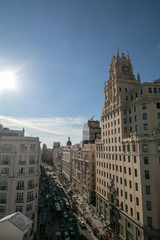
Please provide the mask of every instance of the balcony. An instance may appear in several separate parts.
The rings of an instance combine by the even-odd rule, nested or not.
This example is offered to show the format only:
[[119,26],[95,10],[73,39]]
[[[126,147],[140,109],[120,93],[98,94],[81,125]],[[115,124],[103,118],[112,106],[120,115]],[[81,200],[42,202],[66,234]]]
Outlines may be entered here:
[[29,185],[28,188],[29,189],[35,188],[35,184],[31,184],[33,185]]
[[34,199],[33,195],[32,197],[27,198],[27,202],[33,201]]
[[19,165],[26,165],[26,161],[19,161]]
[[5,199],[0,199],[0,203],[7,203],[7,200]]
[[0,190],[8,190],[8,187],[6,186],[0,186]]
[[18,203],[24,203],[24,200],[22,199],[16,199],[15,202]]
[[35,164],[36,164],[36,161],[29,161],[29,163],[30,165]]
[[10,165],[10,161],[1,161],[0,164],[3,165]]
[[24,186],[17,186],[16,190],[24,190],[25,189]]

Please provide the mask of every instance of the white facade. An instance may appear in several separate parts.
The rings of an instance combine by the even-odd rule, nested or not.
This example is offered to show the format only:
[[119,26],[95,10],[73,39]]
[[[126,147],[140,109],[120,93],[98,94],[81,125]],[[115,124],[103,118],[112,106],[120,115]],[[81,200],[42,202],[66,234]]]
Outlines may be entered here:
[[9,134],[9,129],[6,137],[6,133],[4,128],[1,134],[0,141],[0,218],[3,218],[5,216],[18,211],[21,212],[28,217],[33,220],[33,231],[36,231],[37,225],[37,219],[38,197],[39,176],[40,156],[40,145],[39,138],[35,137],[24,137],[24,130],[22,134],[17,135],[17,131],[11,131],[11,137]]

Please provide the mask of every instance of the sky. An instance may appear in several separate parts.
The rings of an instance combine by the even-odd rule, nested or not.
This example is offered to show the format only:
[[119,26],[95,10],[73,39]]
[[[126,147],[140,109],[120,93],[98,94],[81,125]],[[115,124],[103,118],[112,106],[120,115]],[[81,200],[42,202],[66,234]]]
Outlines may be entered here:
[[[12,129],[21,129],[24,127],[26,136],[39,136],[42,145],[45,143],[49,147],[53,147],[53,142],[60,141],[62,145],[65,145],[69,135],[73,144],[79,143],[82,139],[83,124],[92,117],[100,121],[102,108],[104,104],[104,82],[108,80],[108,74],[111,57],[115,55],[118,48],[120,55],[129,51],[135,77],[139,73],[141,78],[141,82],[151,82],[156,79],[160,78],[160,19],[159,14],[160,4],[160,0],[133,0],[44,0],[0,0],[0,122],[3,126]],[[14,76],[15,84],[12,89],[10,82],[4,89],[4,84],[7,84],[7,74],[4,78],[4,73],[10,73]]]

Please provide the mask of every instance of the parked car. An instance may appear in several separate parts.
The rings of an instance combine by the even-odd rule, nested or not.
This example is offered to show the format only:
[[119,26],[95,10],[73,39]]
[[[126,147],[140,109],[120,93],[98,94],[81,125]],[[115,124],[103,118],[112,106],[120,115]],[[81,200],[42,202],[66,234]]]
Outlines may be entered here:
[[70,236],[74,236],[75,234],[73,227],[69,227],[69,232]]
[[82,228],[86,228],[86,226],[84,222],[85,221],[80,221],[80,227]]

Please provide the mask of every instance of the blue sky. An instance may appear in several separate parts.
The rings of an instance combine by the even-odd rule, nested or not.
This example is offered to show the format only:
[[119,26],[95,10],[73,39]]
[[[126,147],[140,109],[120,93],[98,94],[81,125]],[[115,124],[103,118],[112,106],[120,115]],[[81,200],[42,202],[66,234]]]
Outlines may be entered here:
[[0,71],[7,69],[14,69],[16,72],[16,78],[17,90],[6,89],[0,92],[0,122],[5,126],[14,129],[20,129],[24,127],[26,131],[26,135],[39,136],[41,141],[51,147],[54,141],[61,141],[62,145],[66,143],[68,136],[70,136],[73,144],[81,141],[82,137],[82,130],[84,122],[94,115],[96,119],[100,119],[102,107],[104,103],[104,81],[107,81],[111,56],[115,55],[118,48],[120,53],[128,51],[132,62],[135,77],[139,71],[142,82],[148,82],[160,78],[160,20],[159,16],[160,2],[159,0],[150,1],[146,0],[139,1],[119,0],[23,0],[0,0]]

